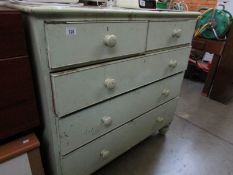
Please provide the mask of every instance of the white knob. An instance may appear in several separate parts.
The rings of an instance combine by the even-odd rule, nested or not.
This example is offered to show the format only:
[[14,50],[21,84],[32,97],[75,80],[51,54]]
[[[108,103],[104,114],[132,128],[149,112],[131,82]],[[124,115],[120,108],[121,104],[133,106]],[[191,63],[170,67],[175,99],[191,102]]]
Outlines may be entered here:
[[104,44],[109,47],[114,47],[117,43],[117,37],[116,36],[112,34],[113,35],[106,35],[104,38]]
[[155,120],[159,123],[160,123],[164,122],[164,118],[163,117],[159,117]]
[[104,116],[101,120],[105,126],[110,126],[112,123],[112,118],[108,116]]
[[174,68],[177,66],[177,61],[175,60],[170,60],[169,63],[169,67]]
[[170,95],[170,90],[169,89],[165,89],[162,91],[162,95],[166,96],[166,97]]
[[109,157],[110,153],[110,151],[109,151],[105,149],[100,152],[100,156],[104,159]]
[[174,29],[172,35],[174,38],[178,38],[181,37],[182,31],[182,29]]
[[110,89],[114,89],[116,86],[116,80],[111,78],[107,78],[104,83],[107,88]]

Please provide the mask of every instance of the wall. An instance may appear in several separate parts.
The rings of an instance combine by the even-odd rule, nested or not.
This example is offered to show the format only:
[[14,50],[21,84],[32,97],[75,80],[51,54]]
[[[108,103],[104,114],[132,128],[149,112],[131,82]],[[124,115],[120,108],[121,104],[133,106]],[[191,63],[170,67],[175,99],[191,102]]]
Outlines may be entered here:
[[233,0],[218,0],[218,4],[224,4],[226,8],[226,10],[227,10],[232,13],[230,14],[233,14]]
[[190,11],[196,11],[200,8],[203,7],[207,7],[212,8],[216,6],[217,2],[217,0],[174,0],[177,1],[182,1],[180,2],[185,1],[183,2],[187,3],[188,6]]

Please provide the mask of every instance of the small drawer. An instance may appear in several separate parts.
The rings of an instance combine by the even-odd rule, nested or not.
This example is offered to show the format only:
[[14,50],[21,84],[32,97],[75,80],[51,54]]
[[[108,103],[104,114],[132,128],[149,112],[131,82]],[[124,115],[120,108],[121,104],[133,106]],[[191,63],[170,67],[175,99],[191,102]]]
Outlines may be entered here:
[[[173,118],[176,107],[177,99],[175,99],[149,112],[138,118],[127,123],[121,127],[107,134],[71,153],[63,157],[61,161],[61,165],[62,171],[64,175],[86,175],[92,173],[115,158],[143,140],[161,128],[169,123]],[[164,124],[161,124],[161,117],[165,120]]]
[[147,49],[145,50],[151,50],[168,47],[185,44],[187,44],[191,42],[195,27],[196,21],[197,20],[185,20],[181,21],[164,21],[150,22],[149,25],[148,36],[147,45]]
[[48,55],[49,63],[50,68],[56,68],[90,62],[102,60],[103,59],[116,57],[126,55],[140,53],[145,51],[146,44],[147,26],[147,22],[130,22],[81,22],[47,23],[45,26],[48,51]]
[[28,56],[26,45],[24,30],[23,21],[23,15],[19,12],[21,11],[12,10],[8,10],[10,11],[0,11],[0,59],[1,59],[16,57]]
[[178,49],[134,58],[106,63],[84,68],[77,69],[70,71],[62,72],[51,74],[54,98],[55,110],[58,117],[60,117],[97,103],[129,91],[148,84],[176,73],[184,71],[186,68],[190,50],[190,47],[187,47]]
[[160,81],[148,86],[130,92],[126,94],[102,103],[93,107],[88,108],[77,113],[60,120],[59,121],[59,130],[61,145],[61,150],[62,156],[80,147],[98,137],[112,130],[137,117],[161,104],[178,96],[179,94],[181,83],[183,79],[183,74],[179,74],[170,78]]

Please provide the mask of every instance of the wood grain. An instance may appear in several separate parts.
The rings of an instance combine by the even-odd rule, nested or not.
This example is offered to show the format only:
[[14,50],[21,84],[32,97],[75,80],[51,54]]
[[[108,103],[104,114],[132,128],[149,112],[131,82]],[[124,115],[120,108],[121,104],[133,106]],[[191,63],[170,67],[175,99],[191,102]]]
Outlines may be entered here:
[[20,12],[15,10],[10,9],[1,7],[0,10],[0,77],[0,84],[1,82],[0,91],[0,140],[2,140],[18,133],[32,128],[39,125],[39,120],[32,78],[31,67],[27,53],[23,23],[22,16]]
[[199,38],[194,38],[192,42],[192,48],[195,49],[202,51],[207,52],[214,54],[213,61],[212,61],[210,69],[206,79],[204,87],[202,91],[202,94],[206,96],[209,96],[214,79],[216,74],[220,59],[221,56],[223,52],[225,45],[226,42],[224,41],[211,40],[207,39]]
[[35,149],[31,151],[28,152],[28,158],[29,160],[32,173],[32,175],[44,175],[44,169],[42,163],[41,157],[40,155],[40,151],[38,147],[37,149]]
[[40,145],[40,143],[35,135],[36,134],[31,134],[26,136],[10,142],[6,144],[0,146],[0,163],[1,163],[8,160],[20,155],[27,152],[39,147]]
[[219,63],[220,59],[220,56],[216,55],[214,55],[211,65],[210,69],[207,76],[204,87],[203,86],[202,94],[205,96],[209,96],[213,82],[214,82],[215,77]]
[[225,44],[225,41],[221,41],[211,40],[200,38],[194,38],[192,42],[192,47],[195,49],[208,52],[219,56],[222,54]]
[[233,50],[232,52],[233,46],[233,26],[232,24],[231,30],[228,36],[226,44],[221,58],[218,68],[213,84],[212,89],[210,93],[210,98],[214,99],[223,103],[226,103],[233,98]]
[[20,12],[12,10],[7,10],[5,7],[0,13],[0,59],[27,55],[26,43],[25,39],[24,32],[22,17],[20,13]]
[[20,58],[4,59],[0,59],[0,80],[1,84],[0,89],[1,98],[0,103],[0,139],[3,139],[7,137],[30,128],[32,128],[39,125],[39,118],[37,110],[37,105],[35,99],[34,91],[33,87],[29,61],[27,57],[18,57]]

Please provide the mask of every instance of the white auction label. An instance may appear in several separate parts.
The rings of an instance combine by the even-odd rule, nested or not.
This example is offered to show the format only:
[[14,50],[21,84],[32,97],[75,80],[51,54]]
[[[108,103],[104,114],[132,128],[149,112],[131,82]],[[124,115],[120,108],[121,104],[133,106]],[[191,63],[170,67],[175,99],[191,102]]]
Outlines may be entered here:
[[77,35],[77,31],[76,27],[66,27],[66,35],[69,36],[73,36]]
[[145,7],[145,0],[140,0],[140,6],[141,6]]

